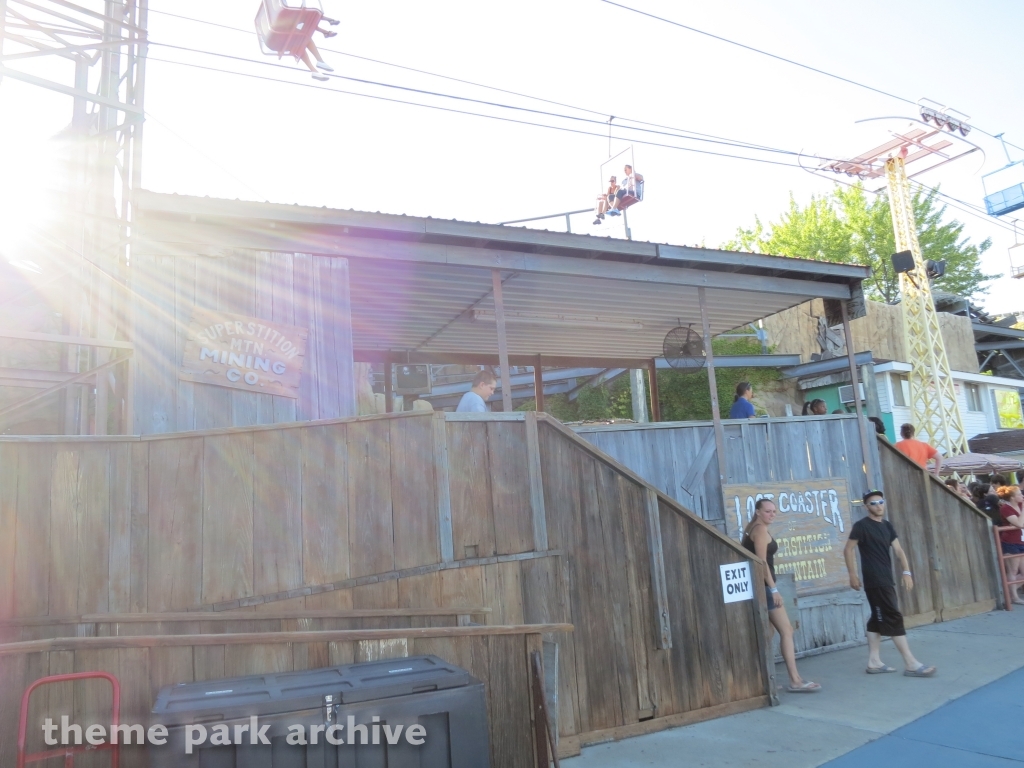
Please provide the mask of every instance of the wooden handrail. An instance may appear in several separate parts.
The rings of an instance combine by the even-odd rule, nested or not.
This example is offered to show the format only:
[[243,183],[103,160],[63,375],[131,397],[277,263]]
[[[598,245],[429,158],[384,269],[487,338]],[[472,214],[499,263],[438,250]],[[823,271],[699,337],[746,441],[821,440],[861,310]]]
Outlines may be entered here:
[[451,607],[416,609],[369,609],[242,612],[238,611],[203,611],[156,613],[129,613],[89,614],[74,616],[51,616],[19,618],[0,621],[0,627],[17,627],[90,624],[184,622],[215,622],[269,620],[387,618],[473,615],[490,613],[493,609],[483,606],[458,606]]
[[371,640],[438,638],[539,634],[574,631],[573,624],[550,624],[506,625],[358,630],[237,633],[189,635],[80,637],[51,639],[0,644],[0,657],[19,654],[59,651],[96,650],[122,648],[160,648],[173,647],[344,642]]

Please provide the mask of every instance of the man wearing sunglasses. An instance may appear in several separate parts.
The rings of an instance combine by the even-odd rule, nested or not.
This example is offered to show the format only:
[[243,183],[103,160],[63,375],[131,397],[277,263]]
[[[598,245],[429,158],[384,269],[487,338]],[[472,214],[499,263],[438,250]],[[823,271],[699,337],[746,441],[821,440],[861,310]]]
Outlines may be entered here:
[[871,611],[871,616],[867,623],[867,635],[869,650],[867,674],[891,673],[897,671],[881,661],[880,652],[882,635],[890,637],[904,659],[905,666],[904,675],[911,677],[929,677],[935,674],[937,668],[920,663],[909,650],[903,617],[899,610],[892,572],[891,548],[896,554],[902,568],[902,584],[908,592],[914,587],[908,560],[891,522],[885,519],[885,501],[882,491],[870,490],[862,498],[869,515],[852,526],[844,551],[844,556],[852,588],[859,591],[862,587],[853,550],[859,550],[863,575],[863,586]]

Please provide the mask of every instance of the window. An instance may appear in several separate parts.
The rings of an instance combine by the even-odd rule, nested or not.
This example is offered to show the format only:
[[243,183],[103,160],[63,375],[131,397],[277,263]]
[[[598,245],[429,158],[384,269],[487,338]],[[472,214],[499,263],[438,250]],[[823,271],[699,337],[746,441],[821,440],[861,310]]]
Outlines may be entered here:
[[976,384],[964,383],[964,389],[967,406],[967,410],[973,412],[979,412],[983,411],[980,386]]
[[1020,395],[1018,391],[996,389],[994,393],[998,419],[1000,429],[1024,429],[1024,416],[1022,412]]
[[891,374],[893,401],[894,406],[906,407],[909,401],[909,385],[905,376],[897,374]]

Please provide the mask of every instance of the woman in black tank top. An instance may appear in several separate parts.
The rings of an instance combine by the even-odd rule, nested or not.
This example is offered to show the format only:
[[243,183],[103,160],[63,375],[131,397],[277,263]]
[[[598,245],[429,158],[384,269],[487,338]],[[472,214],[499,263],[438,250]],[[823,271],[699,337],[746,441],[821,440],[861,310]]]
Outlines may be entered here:
[[[774,556],[778,549],[778,544],[768,531],[768,527],[775,518],[777,513],[776,505],[770,499],[759,499],[755,505],[755,515],[743,531],[742,545],[767,563],[768,569],[765,575],[765,587],[769,617],[771,627],[779,631],[781,652],[785,662],[790,680],[787,690],[791,692],[814,692],[822,689],[819,684],[802,679],[796,667],[792,626],[783,607],[783,601],[775,583]],[[770,644],[772,633],[768,635]]]

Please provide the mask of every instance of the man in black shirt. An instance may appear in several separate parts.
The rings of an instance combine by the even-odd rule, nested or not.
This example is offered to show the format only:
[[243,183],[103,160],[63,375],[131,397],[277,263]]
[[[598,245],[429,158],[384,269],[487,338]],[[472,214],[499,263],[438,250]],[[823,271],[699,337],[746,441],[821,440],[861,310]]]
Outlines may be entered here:
[[871,616],[867,623],[867,636],[869,648],[868,675],[897,671],[880,660],[881,636],[889,636],[903,657],[905,664],[904,676],[927,677],[935,675],[936,667],[923,665],[912,654],[907,643],[903,617],[899,610],[892,570],[890,547],[896,554],[902,566],[902,584],[908,592],[914,587],[908,560],[891,523],[885,519],[885,501],[881,490],[870,490],[862,498],[869,515],[853,524],[843,553],[850,578],[850,586],[855,590],[862,589],[853,550],[859,550],[863,575],[863,586],[871,611]]

